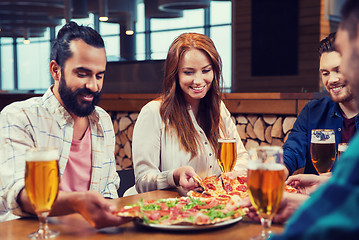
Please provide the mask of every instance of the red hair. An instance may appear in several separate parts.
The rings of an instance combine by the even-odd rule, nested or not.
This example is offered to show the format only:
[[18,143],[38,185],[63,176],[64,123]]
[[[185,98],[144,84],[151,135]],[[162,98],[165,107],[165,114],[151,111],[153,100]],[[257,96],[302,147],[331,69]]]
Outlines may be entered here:
[[198,155],[198,147],[203,147],[198,134],[194,127],[187,109],[187,105],[181,88],[179,84],[178,71],[178,67],[181,59],[186,51],[195,48],[205,53],[208,57],[211,63],[214,74],[214,78],[210,88],[205,97],[201,99],[198,111],[198,123],[204,131],[214,151],[217,152],[220,120],[220,111],[221,95],[219,83],[221,79],[222,65],[221,59],[212,40],[205,35],[196,33],[185,33],[177,37],[171,45],[169,49],[165,63],[162,101],[160,109],[160,114],[168,130],[173,130],[178,137],[181,145],[185,151],[190,152],[192,157]]

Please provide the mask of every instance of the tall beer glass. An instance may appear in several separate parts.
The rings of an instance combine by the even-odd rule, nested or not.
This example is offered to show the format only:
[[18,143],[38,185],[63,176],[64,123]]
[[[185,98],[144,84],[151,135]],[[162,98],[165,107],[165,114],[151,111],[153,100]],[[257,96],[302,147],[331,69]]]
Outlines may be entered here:
[[38,231],[27,235],[32,239],[45,239],[57,236],[60,233],[53,231],[48,228],[47,219],[53,204],[57,197],[59,189],[59,176],[58,159],[59,155],[57,149],[39,148],[33,148],[28,150],[26,154],[25,186],[26,192],[32,206],[40,221],[40,226]]
[[319,174],[326,173],[330,171],[334,163],[336,156],[335,134],[334,130],[330,129],[313,129],[311,137],[311,156],[312,162],[315,168]]
[[234,138],[222,138],[218,139],[218,163],[223,173],[232,171],[235,165],[237,158],[237,154],[236,139]]
[[267,239],[271,232],[270,230],[273,216],[278,209],[283,196],[285,176],[283,161],[283,151],[281,147],[275,146],[262,146],[249,150],[248,174],[247,176],[249,195],[252,204],[261,220],[262,230],[261,234],[250,239]]

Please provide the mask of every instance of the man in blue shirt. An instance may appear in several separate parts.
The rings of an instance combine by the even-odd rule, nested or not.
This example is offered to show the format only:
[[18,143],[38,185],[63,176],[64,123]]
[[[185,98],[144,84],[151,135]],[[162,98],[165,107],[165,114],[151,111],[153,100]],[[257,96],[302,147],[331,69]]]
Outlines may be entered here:
[[[332,176],[327,183],[323,185],[316,191],[311,196],[295,213],[288,222],[283,233],[284,234],[271,236],[270,240],[293,239],[306,239],[304,240],[319,239],[333,240],[336,239],[359,239],[359,173],[359,134],[355,135],[346,151],[338,161]],[[337,34],[336,47],[342,58],[340,67],[342,72],[348,81],[352,89],[356,105],[359,106],[359,0],[348,0],[344,5],[342,9],[342,20]]]
[[311,129],[334,129],[336,144],[341,143],[348,143],[356,131],[359,126],[359,118],[350,88],[347,81],[339,71],[339,67],[341,60],[340,54],[335,49],[334,45],[335,37],[334,32],[320,42],[319,52],[320,58],[320,65],[319,70],[323,84],[329,96],[313,100],[307,103],[299,115],[287,140],[283,146],[284,154],[283,159],[288,171],[286,172],[287,176],[293,174],[293,172],[304,167],[304,173],[318,174],[312,163],[310,151],[311,133]]

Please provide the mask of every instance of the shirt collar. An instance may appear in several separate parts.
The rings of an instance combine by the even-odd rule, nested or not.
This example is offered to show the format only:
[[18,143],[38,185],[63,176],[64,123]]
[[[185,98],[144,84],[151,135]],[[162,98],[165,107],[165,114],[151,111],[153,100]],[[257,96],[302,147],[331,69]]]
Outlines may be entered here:
[[343,118],[343,117],[341,113],[340,107],[338,103],[335,103],[331,109],[330,110],[330,116],[334,116],[333,117],[337,116]]

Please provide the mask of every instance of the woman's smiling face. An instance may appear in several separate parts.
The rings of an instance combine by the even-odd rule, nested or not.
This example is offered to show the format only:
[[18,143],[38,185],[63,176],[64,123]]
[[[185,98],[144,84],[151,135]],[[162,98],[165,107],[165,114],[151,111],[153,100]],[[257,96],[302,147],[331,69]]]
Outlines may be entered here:
[[214,73],[210,59],[203,51],[193,48],[191,48],[183,54],[179,64],[178,74],[179,78],[179,83],[184,95],[187,102],[188,103],[193,106],[199,104],[200,100],[206,95],[210,88],[214,77]]

